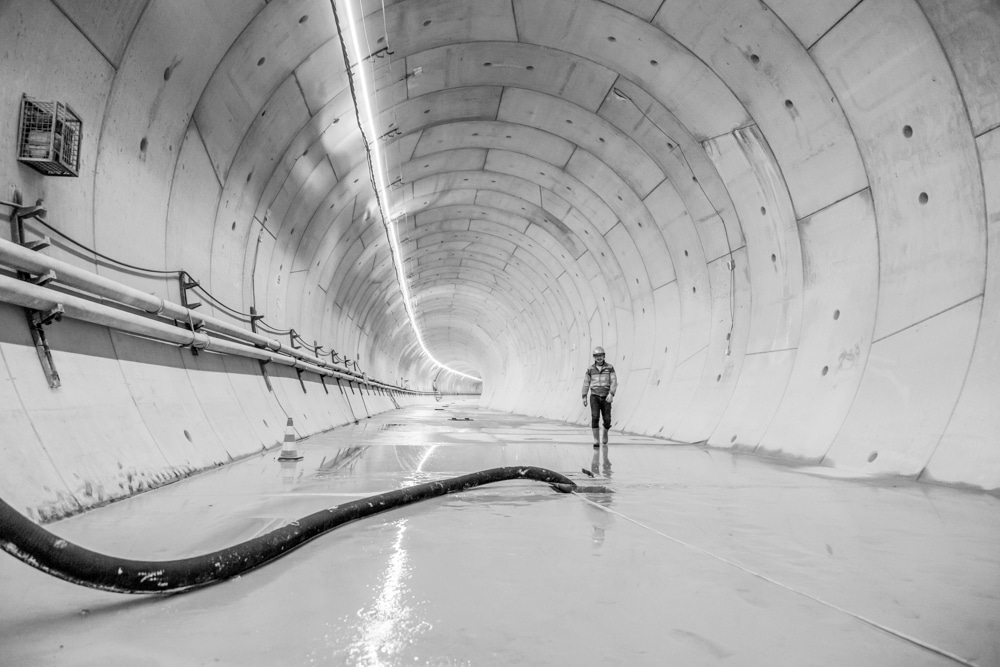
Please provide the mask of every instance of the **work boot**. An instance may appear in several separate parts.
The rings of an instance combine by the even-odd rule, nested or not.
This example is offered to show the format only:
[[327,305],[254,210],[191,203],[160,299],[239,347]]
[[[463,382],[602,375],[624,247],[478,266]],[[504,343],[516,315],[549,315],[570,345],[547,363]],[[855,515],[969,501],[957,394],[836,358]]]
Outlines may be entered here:
[[593,447],[598,448],[600,444],[600,428],[592,428],[593,436],[593,440],[594,438]]

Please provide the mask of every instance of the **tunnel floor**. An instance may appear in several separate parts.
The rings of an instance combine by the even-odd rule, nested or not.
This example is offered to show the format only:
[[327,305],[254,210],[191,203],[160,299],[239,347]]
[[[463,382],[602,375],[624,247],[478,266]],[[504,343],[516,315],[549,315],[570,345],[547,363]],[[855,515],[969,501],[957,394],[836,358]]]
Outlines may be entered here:
[[586,427],[484,410],[472,400],[447,400],[435,405],[406,408],[298,441],[299,462],[280,464],[276,450],[48,526],[52,531],[85,547],[128,558],[172,559],[210,551],[251,538],[319,509],[406,485],[503,465],[535,465],[563,472],[582,484],[606,484],[612,494],[562,494],[531,480],[505,482],[423,502],[346,525],[257,570],[218,585],[168,597],[121,596],[66,584],[6,556],[0,557],[0,665],[611,665],[899,665],[1000,664],[1000,499],[990,495],[899,480],[841,479],[831,469],[784,465],[745,455],[613,432],[610,446],[595,456]]

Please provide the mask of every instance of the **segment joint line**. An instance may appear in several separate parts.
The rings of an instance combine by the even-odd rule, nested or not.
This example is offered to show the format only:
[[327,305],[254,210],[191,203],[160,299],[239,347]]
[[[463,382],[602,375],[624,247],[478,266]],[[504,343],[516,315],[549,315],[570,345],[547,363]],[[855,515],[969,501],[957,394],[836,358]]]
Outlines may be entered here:
[[620,517],[631,523],[693,551],[712,558],[760,579],[849,616],[876,629],[968,667],[979,667],[975,664],[955,654],[873,620],[783,583],[728,559],[669,535],[615,510],[589,499],[578,493],[574,493],[577,497],[597,508]]

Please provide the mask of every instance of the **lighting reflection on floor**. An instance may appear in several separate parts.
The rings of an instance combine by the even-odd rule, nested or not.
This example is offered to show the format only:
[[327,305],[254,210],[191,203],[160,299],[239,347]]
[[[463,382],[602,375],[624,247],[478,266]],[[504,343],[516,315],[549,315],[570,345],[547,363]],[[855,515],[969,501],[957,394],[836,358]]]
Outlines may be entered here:
[[0,665],[552,665],[575,664],[666,665],[1000,665],[1000,501],[992,496],[895,480],[849,480],[829,477],[827,470],[782,466],[749,456],[615,433],[610,447],[593,450],[588,428],[477,409],[475,403],[446,401],[438,405],[409,408],[299,441],[304,460],[283,466],[272,452],[52,525],[54,531],[85,546],[127,557],[176,558],[229,546],[322,508],[395,488],[501,465],[540,465],[569,475],[582,485],[605,485],[615,492],[566,496],[535,482],[508,482],[424,502],[350,524],[234,581],[182,595],[151,599],[118,596],[64,584],[5,556],[0,557]]

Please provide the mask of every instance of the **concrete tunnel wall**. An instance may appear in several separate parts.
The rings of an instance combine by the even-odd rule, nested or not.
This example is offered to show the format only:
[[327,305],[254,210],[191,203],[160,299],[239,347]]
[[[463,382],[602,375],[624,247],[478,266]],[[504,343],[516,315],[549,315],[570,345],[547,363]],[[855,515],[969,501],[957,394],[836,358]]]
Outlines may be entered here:
[[[482,378],[483,403],[489,407],[585,424],[578,393],[592,345],[603,344],[620,378],[614,428],[834,466],[852,472],[897,475],[987,489],[1000,489],[998,390],[997,224],[1000,206],[1000,7],[989,0],[750,1],[407,0],[365,4],[365,54],[392,47],[357,70],[378,90],[378,134],[389,167],[388,214],[396,219],[404,266],[424,340],[441,362]],[[216,298],[201,309],[222,319],[255,306],[272,328],[288,329],[354,360],[374,379],[421,390],[478,391],[479,385],[438,369],[423,355],[408,321],[373,192],[331,6],[323,0],[80,3],[69,0],[8,0],[1,4],[0,195],[44,200],[50,225],[86,246],[135,266],[186,271]],[[46,328],[63,386],[48,388],[20,308],[0,307],[0,453],[3,496],[38,519],[53,518],[279,443],[287,414],[301,436],[395,407],[389,396],[325,390],[317,377],[272,367],[269,390],[256,361],[181,349],[67,318]],[[84,118],[79,178],[44,177],[14,159],[21,94],[67,102]],[[175,302],[181,300],[178,281],[114,267],[29,220],[29,236],[51,235],[50,255]]]

